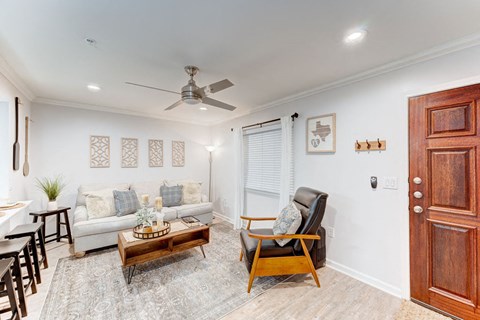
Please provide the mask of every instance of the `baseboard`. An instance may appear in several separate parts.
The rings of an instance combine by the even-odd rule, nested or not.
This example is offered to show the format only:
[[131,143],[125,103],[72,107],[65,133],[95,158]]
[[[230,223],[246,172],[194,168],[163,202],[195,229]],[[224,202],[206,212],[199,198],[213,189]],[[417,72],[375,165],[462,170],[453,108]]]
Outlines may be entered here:
[[220,213],[213,211],[213,214],[214,216],[219,218],[232,224],[233,224],[233,219]]
[[386,283],[380,280],[365,274],[357,271],[351,268],[344,265],[331,260],[327,259],[326,264],[329,267],[337,271],[347,275],[353,278],[385,292],[397,297],[402,298],[401,289]]

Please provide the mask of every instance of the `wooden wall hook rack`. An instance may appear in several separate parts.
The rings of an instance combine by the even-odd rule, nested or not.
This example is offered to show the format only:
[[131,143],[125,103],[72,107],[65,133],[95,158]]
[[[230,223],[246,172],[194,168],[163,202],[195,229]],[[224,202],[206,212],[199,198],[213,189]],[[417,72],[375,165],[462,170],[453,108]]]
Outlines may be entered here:
[[365,141],[362,141],[356,140],[355,145],[355,151],[379,151],[386,150],[386,140],[381,140],[378,138],[375,140],[371,140],[365,139]]

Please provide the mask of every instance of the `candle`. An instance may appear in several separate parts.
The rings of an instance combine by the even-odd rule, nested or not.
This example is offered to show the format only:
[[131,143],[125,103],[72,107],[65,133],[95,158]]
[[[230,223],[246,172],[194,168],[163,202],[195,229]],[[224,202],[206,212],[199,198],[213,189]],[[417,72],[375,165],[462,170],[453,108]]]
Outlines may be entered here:
[[149,201],[149,195],[147,194],[143,194],[145,195],[141,195],[142,204],[148,205]]
[[161,210],[163,206],[163,201],[162,197],[156,197],[155,200],[155,207],[157,211]]

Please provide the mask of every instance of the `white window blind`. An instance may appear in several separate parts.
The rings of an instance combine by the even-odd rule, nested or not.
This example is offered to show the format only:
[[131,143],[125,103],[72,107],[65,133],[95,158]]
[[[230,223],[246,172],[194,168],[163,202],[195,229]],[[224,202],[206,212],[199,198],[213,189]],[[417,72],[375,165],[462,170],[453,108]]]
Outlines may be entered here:
[[[244,162],[245,188],[253,190],[279,194],[280,178],[281,141],[281,129],[279,125],[275,125],[264,128],[260,128],[246,131],[244,135]],[[293,165],[290,175],[293,194]]]

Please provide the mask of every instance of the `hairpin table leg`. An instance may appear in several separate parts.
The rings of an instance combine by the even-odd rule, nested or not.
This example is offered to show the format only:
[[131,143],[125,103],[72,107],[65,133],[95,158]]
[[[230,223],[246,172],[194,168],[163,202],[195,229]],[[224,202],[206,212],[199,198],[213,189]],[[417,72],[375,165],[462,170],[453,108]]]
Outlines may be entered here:
[[127,283],[130,284],[135,271],[136,265],[135,265],[128,267],[128,272]]

